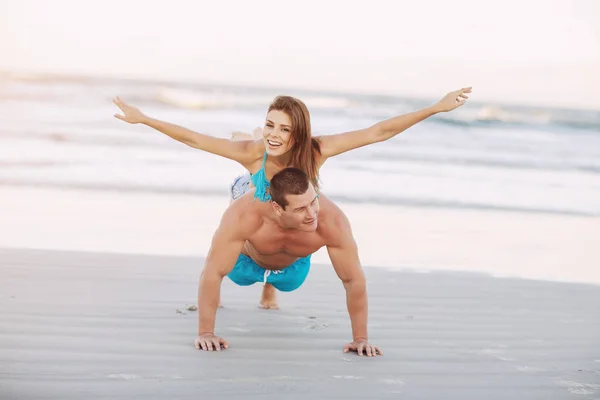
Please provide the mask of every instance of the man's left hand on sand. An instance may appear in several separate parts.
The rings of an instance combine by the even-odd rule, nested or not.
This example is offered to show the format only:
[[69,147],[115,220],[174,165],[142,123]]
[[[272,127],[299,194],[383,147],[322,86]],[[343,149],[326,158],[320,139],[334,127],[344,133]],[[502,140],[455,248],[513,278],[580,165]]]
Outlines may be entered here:
[[365,356],[372,357],[370,356],[384,355],[380,348],[374,345],[368,343],[367,339],[359,339],[345,345],[343,349],[343,353],[347,353],[351,351],[356,352],[359,356],[363,356],[363,351]]

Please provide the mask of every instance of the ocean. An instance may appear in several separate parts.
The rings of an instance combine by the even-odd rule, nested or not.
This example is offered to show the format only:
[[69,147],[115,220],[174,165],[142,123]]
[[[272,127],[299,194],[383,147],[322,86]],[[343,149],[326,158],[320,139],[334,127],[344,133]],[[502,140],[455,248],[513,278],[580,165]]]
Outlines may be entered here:
[[[196,131],[228,138],[233,131],[249,132],[262,125],[270,102],[278,94],[294,95],[306,103],[311,113],[313,135],[324,135],[363,128],[384,119],[430,105],[439,99],[429,99],[201,84],[1,73],[0,81],[0,184],[91,189],[187,193],[203,196],[227,196],[230,182],[245,170],[235,162],[190,148],[146,126],[127,124],[112,117],[118,110],[110,101],[116,95],[151,116],[181,125]],[[328,160],[321,170],[322,191],[333,199],[347,202],[407,206],[495,210],[589,216],[600,216],[600,111],[552,108],[478,102],[475,87],[469,102],[459,109],[429,118],[388,141],[358,149]]]

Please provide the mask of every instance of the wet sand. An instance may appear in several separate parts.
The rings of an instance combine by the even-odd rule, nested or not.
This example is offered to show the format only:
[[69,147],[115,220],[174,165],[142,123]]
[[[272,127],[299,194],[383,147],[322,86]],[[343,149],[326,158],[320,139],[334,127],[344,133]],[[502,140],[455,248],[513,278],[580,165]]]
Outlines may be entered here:
[[257,309],[260,285],[241,289],[225,279],[223,295],[224,308],[218,311],[216,332],[230,341],[230,348],[223,352],[203,352],[193,349],[198,314],[186,308],[196,303],[197,280],[203,261],[201,257],[150,256],[99,252],[74,252],[2,248],[0,252],[0,395],[1,399],[144,399],[252,398],[316,398],[497,399],[600,399],[600,286],[491,277],[482,273],[397,271],[366,267],[370,305],[370,340],[383,348],[385,355],[376,359],[341,353],[341,347],[351,338],[343,288],[329,264],[314,265],[304,286],[296,292],[280,294],[281,311]]

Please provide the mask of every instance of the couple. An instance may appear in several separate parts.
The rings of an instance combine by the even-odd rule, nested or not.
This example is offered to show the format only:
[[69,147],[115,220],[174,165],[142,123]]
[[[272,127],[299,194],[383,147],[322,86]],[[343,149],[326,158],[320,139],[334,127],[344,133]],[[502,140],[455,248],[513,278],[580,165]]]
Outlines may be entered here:
[[310,114],[304,103],[292,97],[276,96],[268,110],[261,139],[229,140],[195,132],[173,124],[151,118],[117,98],[113,101],[123,113],[114,117],[129,123],[142,123],[192,147],[235,160],[244,166],[249,173],[236,180],[231,189],[233,202],[225,212],[214,236],[199,283],[198,300],[199,322],[198,335],[195,341],[196,348],[210,351],[228,347],[228,342],[214,334],[216,312],[220,299],[220,284],[226,275],[238,285],[250,285],[257,282],[264,282],[260,305],[264,308],[277,308],[276,290],[289,291],[297,289],[304,281],[309,271],[311,255],[325,245],[334,268],[346,291],[348,308],[352,329],[353,341],[344,346],[344,352],[355,351],[360,355],[374,356],[382,354],[381,350],[368,342],[366,281],[360,265],[357,247],[352,234],[349,222],[343,212],[323,194],[319,194],[318,174],[320,168],[327,159],[353,149],[389,139],[421,121],[437,113],[450,111],[464,104],[472,88],[465,88],[449,93],[431,107],[385,120],[365,129],[338,134],[315,137],[311,135]]

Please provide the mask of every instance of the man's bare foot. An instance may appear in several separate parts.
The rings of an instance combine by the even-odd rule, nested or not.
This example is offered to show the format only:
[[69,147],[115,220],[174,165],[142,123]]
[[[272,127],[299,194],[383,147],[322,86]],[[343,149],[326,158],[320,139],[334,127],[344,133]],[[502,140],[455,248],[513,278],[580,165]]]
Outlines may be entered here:
[[265,309],[279,309],[277,301],[277,295],[276,290],[272,284],[267,284],[264,285],[261,298],[259,307]]

